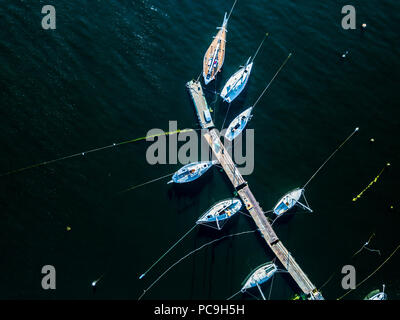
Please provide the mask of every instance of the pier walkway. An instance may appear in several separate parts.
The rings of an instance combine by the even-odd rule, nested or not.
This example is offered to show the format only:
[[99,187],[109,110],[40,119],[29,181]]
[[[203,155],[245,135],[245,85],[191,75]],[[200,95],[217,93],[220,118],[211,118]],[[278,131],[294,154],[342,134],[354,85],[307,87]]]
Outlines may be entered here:
[[[209,129],[203,135],[205,139],[210,146],[214,155],[221,165],[251,216],[255,222],[267,244],[303,292],[312,300],[325,300],[297,263],[293,257],[276,235],[263,210],[257,201],[243,177],[234,163],[230,155],[223,145],[220,138],[217,130],[211,126],[208,126]],[[202,99],[193,99],[195,106],[197,112],[207,107],[207,103],[202,101]],[[194,86],[201,86],[200,84],[192,81],[187,84],[188,89]],[[202,90],[196,90],[202,93]]]
[[211,118],[207,119],[205,115],[210,115],[209,110],[206,99],[203,92],[202,87],[200,82],[192,80],[186,84],[186,86],[192,99],[197,115],[200,125],[204,129],[215,127]]

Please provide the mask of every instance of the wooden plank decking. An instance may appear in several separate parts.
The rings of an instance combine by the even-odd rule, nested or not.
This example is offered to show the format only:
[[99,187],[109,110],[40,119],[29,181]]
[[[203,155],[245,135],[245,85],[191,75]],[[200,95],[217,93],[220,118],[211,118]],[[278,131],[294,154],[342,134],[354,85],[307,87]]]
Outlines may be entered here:
[[226,34],[227,32],[225,27],[221,27],[221,28],[213,40],[206,52],[204,56],[203,63],[203,76],[208,74],[209,65],[209,60],[213,58],[216,49],[218,50],[217,55],[217,59],[218,63],[216,67],[213,66],[211,70],[211,79],[214,79],[216,75],[221,69],[223,65],[225,56],[226,38]]
[[196,81],[192,80],[187,83],[186,86],[192,98],[200,125],[203,129],[211,128],[214,127],[213,121],[207,122],[204,116],[204,111],[207,110],[209,111],[208,105],[206,99],[204,95],[200,81]]
[[205,132],[203,135],[205,139],[211,147],[215,156],[218,160],[231,181],[234,187],[236,188],[246,183],[239,171],[233,162],[229,154],[225,149],[219,137],[218,133],[216,129],[212,129],[212,130]]
[[246,182],[235,165],[229,154],[224,148],[216,129],[212,129],[202,134],[210,146],[214,155],[218,160],[235,188],[239,188],[238,193],[244,204],[260,231],[265,241],[286,269],[302,291],[310,297],[310,299],[319,300],[324,299],[320,293],[297,263],[293,257],[288,251],[275,233],[265,215],[263,210],[257,201]]
[[208,110],[207,102],[204,95],[200,82],[192,80],[186,84],[192,98],[200,124],[203,129],[208,129],[203,132],[203,136],[211,148],[214,155],[221,165],[251,216],[255,222],[267,244],[286,269],[302,291],[312,299],[317,300],[324,300],[322,296],[279,239],[265,215],[263,210],[257,201],[243,177],[234,163],[228,151],[224,148],[218,132],[215,128],[212,121],[207,122],[204,117],[204,110]]

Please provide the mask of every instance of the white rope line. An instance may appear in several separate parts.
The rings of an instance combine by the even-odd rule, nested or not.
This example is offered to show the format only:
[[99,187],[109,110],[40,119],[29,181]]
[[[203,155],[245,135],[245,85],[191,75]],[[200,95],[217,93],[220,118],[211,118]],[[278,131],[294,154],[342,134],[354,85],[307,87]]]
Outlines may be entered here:
[[200,250],[205,247],[210,245],[218,241],[222,240],[226,238],[231,237],[242,235],[256,232],[259,229],[255,229],[255,230],[246,231],[224,236],[209,242],[191,251],[178,260],[163,272],[154,282],[150,284],[150,286],[146,289],[144,291],[138,299],[139,300],[155,285],[158,281],[174,267],[182,261],[194,253]]
[[344,146],[344,144],[359,130],[358,126],[338,147],[325,161],[317,170],[305,184],[303,187],[303,190],[316,175],[325,165],[336,153],[340,149]]

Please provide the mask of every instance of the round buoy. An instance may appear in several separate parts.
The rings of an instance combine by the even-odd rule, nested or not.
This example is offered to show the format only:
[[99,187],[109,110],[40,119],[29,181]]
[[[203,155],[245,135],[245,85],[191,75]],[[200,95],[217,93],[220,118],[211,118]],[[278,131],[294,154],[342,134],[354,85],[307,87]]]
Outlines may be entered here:
[[371,143],[375,142],[374,138],[371,138],[370,141]]
[[67,226],[66,229],[67,231],[71,231],[71,227],[69,226]]
[[365,23],[364,24],[363,22],[362,27],[364,30],[367,26],[367,24]]

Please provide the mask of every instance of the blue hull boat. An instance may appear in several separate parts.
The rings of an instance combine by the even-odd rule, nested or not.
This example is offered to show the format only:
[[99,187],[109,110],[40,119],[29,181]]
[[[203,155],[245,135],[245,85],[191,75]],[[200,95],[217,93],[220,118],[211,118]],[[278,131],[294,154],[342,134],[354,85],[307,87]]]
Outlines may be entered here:
[[236,213],[242,208],[242,203],[239,199],[233,198],[231,199],[223,200],[214,205],[197,220],[196,224],[201,224],[212,227],[214,225],[216,225],[219,231],[225,223]]
[[197,162],[191,163],[186,165],[180,169],[173,175],[172,180],[168,182],[168,184],[173,183],[185,183],[193,181],[197,179],[201,176],[207,171],[215,164],[219,161],[205,161],[203,162]]
[[225,138],[231,141],[237,137],[244,129],[251,118],[252,117],[251,112],[253,108],[254,107],[250,107],[238,115],[230,124],[227,129],[225,134]]
[[298,205],[304,209],[309,211],[312,212],[311,208],[309,208],[309,206],[303,204],[299,201],[302,195],[303,197],[304,195],[304,189],[297,188],[283,196],[274,207],[273,211],[277,216],[281,216],[282,215],[291,209],[295,206]]
[[247,83],[250,76],[253,65],[253,62],[250,63],[251,56],[244,66],[237,71],[227,82],[224,87],[220,95],[225,102],[230,103],[236,98],[237,98],[244,89]]
[[258,267],[252,272],[248,275],[248,276],[243,282],[241,291],[244,292],[248,289],[255,287],[259,287],[259,285],[264,283],[270,279],[275,273],[278,269],[276,265],[273,263],[269,262],[264,264],[263,264]]

